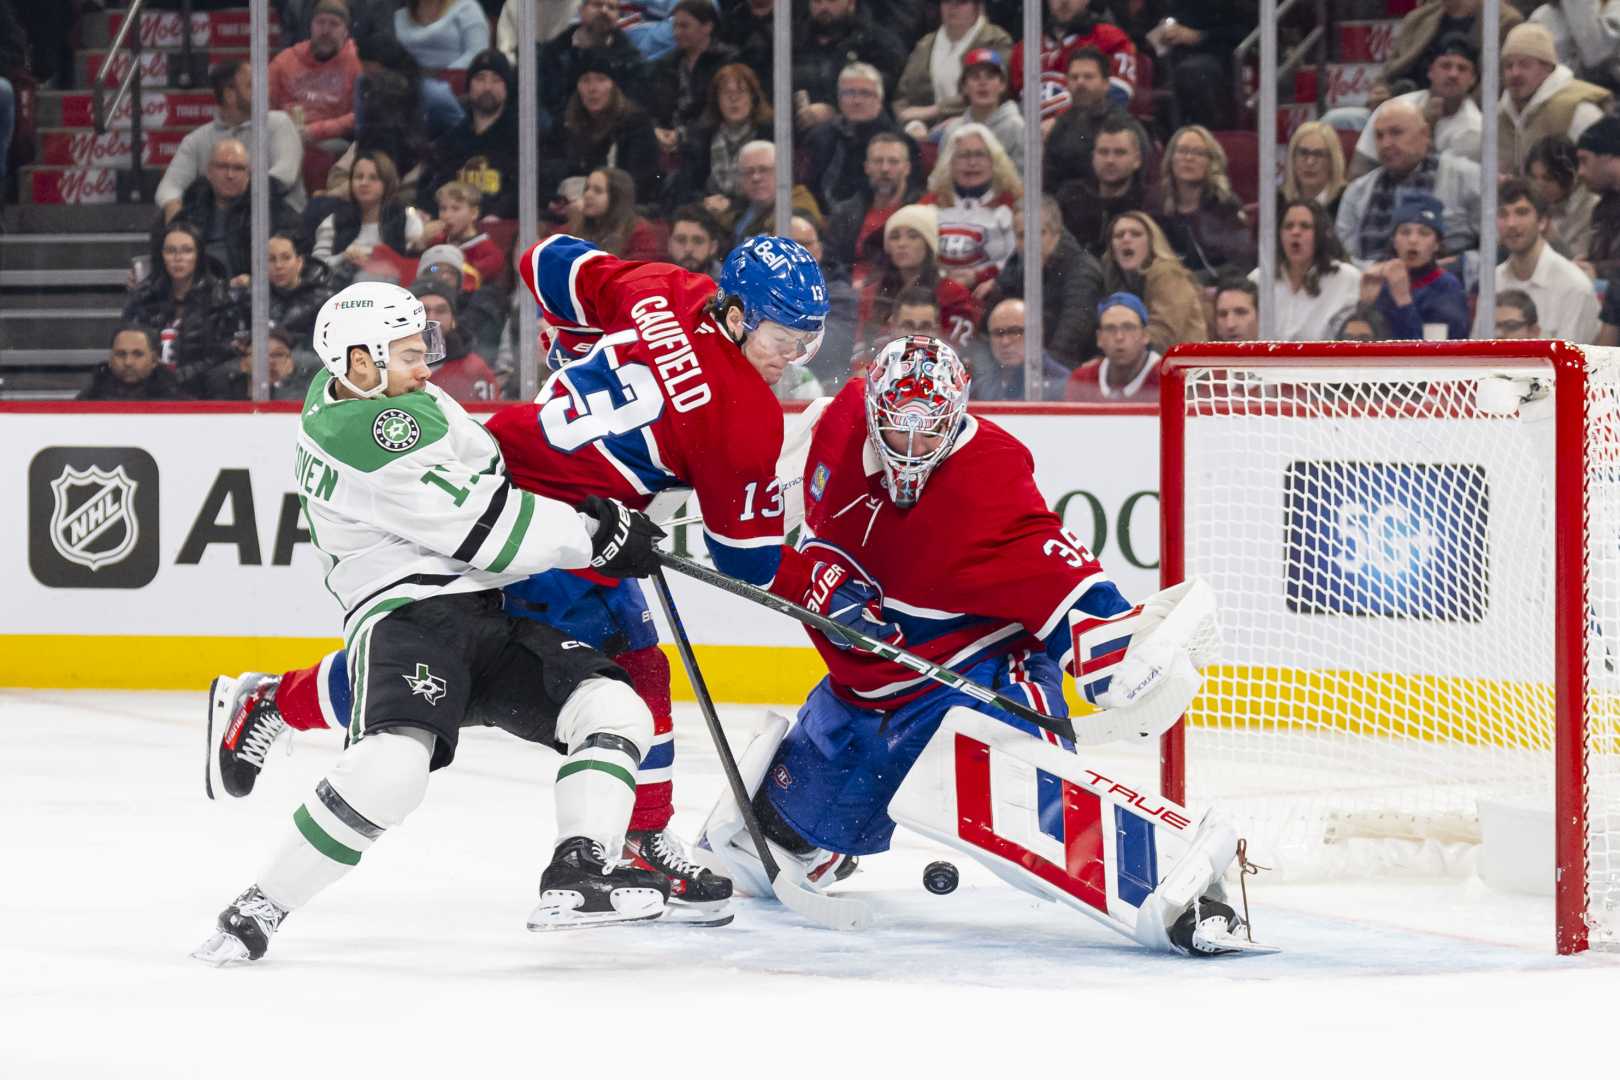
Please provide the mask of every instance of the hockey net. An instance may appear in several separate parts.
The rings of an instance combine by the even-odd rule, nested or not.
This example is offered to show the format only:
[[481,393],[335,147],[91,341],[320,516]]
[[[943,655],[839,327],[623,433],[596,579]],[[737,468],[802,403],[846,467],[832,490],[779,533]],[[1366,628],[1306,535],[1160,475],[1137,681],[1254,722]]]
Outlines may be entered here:
[[1557,895],[1560,952],[1620,941],[1620,351],[1537,343],[1475,343],[1465,346],[1203,346],[1170,358],[1163,387],[1165,579],[1203,576],[1218,594],[1223,656],[1182,725],[1165,740],[1165,789],[1197,806],[1215,802],[1241,823],[1253,859],[1297,880],[1377,874],[1479,873],[1494,850],[1531,889]]

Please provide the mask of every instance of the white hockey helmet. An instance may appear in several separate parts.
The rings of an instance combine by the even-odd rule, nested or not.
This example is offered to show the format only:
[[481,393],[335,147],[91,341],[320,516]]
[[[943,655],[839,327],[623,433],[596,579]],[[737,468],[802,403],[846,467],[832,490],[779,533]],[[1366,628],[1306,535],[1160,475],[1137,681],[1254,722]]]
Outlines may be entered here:
[[[918,335],[897,339],[884,346],[873,361],[866,377],[865,408],[869,438],[883,464],[886,488],[895,504],[903,508],[914,505],[933,470],[945,459],[965,425],[970,375],[953,347],[938,338]],[[905,449],[896,449],[885,437],[885,433],[898,435]]]
[[354,346],[366,347],[380,373],[387,369],[390,343],[420,333],[424,337],[430,367],[444,358],[444,338],[437,323],[427,320],[423,303],[408,290],[388,282],[360,282],[346,287],[326,301],[317,316],[313,332],[314,349],[322,363],[337,381],[360,397],[378,397],[386,391],[386,376],[371,390],[363,390],[347,380],[349,351]]

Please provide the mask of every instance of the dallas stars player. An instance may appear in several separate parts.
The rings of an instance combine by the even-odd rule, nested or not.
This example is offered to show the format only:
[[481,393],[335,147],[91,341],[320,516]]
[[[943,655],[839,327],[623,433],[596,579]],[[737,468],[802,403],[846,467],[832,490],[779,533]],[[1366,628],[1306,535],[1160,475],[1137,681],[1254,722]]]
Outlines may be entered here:
[[653,719],[622,670],[600,653],[544,624],[503,614],[501,586],[547,569],[590,567],[609,576],[644,576],[656,566],[651,550],[662,533],[648,518],[608,499],[588,498],[582,509],[511,487],[493,437],[428,380],[430,365],[443,357],[443,338],[415,296],[393,284],[363,283],[344,289],[324,305],[315,324],[315,348],[328,372],[316,378],[306,400],[295,457],[296,481],[314,542],[330,563],[325,583],[345,610],[344,628],[354,695],[348,747],[294,815],[280,848],[257,880],[220,915],[216,933],[192,954],[214,965],[261,958],[284,917],[348,872],[385,830],[400,823],[423,800],[430,771],[451,764],[463,724],[489,724],[566,753],[555,787],[559,843],[540,881],[540,901],[527,923],[534,931],[650,919],[663,914],[668,886],[664,876],[618,862],[634,798],[636,767],[653,738]]

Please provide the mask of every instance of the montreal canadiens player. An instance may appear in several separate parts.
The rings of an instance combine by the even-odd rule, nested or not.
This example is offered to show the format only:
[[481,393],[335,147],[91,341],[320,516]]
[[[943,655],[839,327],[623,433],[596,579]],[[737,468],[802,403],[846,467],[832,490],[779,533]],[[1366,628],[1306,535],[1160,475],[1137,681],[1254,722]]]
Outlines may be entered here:
[[[1101,671],[1123,655],[1122,639],[1145,636],[1150,626],[1049,508],[1035,485],[1030,451],[995,423],[966,413],[970,377],[952,347],[936,338],[912,337],[892,342],[878,354],[865,381],[853,380],[819,413],[804,464],[804,518],[799,550],[787,556],[771,590],[865,634],[895,644],[1052,715],[1066,715],[1061,680],[1066,669],[1094,701],[1107,690]],[[887,813],[891,800],[950,709],[966,706],[1051,743],[1058,737],[884,658],[810,631],[830,674],[810,693],[790,731],[771,724],[744,755],[758,784],[753,804],[779,864],[812,886],[825,887],[846,871],[850,857],[886,851],[896,824]],[[715,858],[749,893],[770,895],[766,874],[728,795],[706,824],[699,857]],[[1242,924],[1219,899],[1204,902],[1195,917],[1180,919],[1168,944],[1192,953],[1195,919],[1209,936],[1223,936]],[[1190,667],[1173,670],[1197,680]]]
[[559,838],[529,926],[546,929],[657,918],[664,912],[668,888],[663,876],[618,860],[634,797],[634,772],[652,738],[652,716],[623,673],[604,655],[539,622],[508,616],[499,588],[545,569],[590,567],[609,576],[645,574],[657,566],[652,547],[663,534],[643,515],[599,495],[582,501],[583,509],[513,487],[493,437],[429,380],[430,366],[444,355],[442,337],[412,293],[388,283],[363,283],[347,287],[322,306],[313,335],[324,368],[307,394],[295,456],[295,478],[314,542],[328,563],[325,584],[346,612],[343,623],[354,700],[347,747],[288,823],[281,845],[260,875],[219,917],[217,931],[193,955],[214,965],[261,958],[283,919],[356,866],[367,849],[423,802],[431,772],[452,764],[462,723],[492,724],[565,753],[554,788]]
[[[550,356],[568,361],[548,382],[536,402],[499,411],[488,422],[516,487],[572,502],[596,494],[648,509],[656,498],[673,508],[694,490],[704,509],[706,543],[718,567],[751,583],[768,584],[776,573],[785,533],[777,464],[783,441],[782,409],[770,389],[790,363],[807,361],[819,346],[828,301],[819,268],[805,248],[783,237],[753,237],[729,254],[718,282],[669,264],[623,261],[571,236],[557,236],[533,247],[521,261],[521,273],[558,337]],[[714,926],[729,922],[730,881],[691,862],[666,827],[672,814],[673,738],[668,667],[638,585],[555,571],[507,588],[507,610],[551,624],[613,655],[654,713],[655,738],[637,773],[637,800],[626,843],[627,858],[670,879],[669,920]],[[271,743],[285,730],[344,726],[352,700],[343,653],[334,653],[313,667],[275,677],[254,674],[215,680],[210,701],[208,793],[249,793]]]

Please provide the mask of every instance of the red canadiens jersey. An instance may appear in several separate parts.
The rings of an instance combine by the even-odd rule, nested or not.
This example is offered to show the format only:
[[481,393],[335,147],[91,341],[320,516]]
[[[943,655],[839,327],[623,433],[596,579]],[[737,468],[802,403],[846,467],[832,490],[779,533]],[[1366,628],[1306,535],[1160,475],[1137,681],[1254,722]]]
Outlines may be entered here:
[[500,443],[513,482],[526,489],[575,503],[590,495],[610,496],[643,510],[659,492],[690,487],[701,502],[709,551],[722,571],[757,584],[767,584],[775,574],[783,541],[783,503],[775,469],[783,444],[783,411],[769,386],[707,312],[716,287],[710,278],[667,264],[624,261],[572,236],[554,236],[531,249],[522,259],[521,274],[549,322],[577,340],[593,342],[586,354],[550,376],[536,402],[494,413],[487,425]]
[[[834,561],[879,590],[884,617],[903,628],[905,648],[937,664],[962,670],[982,660],[1022,649],[1043,649],[1064,665],[1072,659],[1068,613],[1077,606],[1088,615],[1109,616],[1130,608],[1094,557],[1067,531],[1036,488],[1029,450],[994,422],[970,416],[950,455],[934,470],[914,507],[898,510],[882,487],[882,466],[867,437],[862,380],[854,380],[837,395],[817,424],[805,465],[805,521],[799,549],[805,562]],[[889,710],[935,686],[911,669],[860,651],[838,649],[814,631],[810,636],[827,665],[835,692],[852,703]]]
[[[1047,34],[1042,34],[1040,109],[1043,120],[1061,115],[1070,107],[1070,96],[1067,83],[1067,66],[1072,53],[1089,46],[1097,49],[1109,57],[1111,68],[1109,75],[1110,94],[1125,105],[1134,97],[1137,75],[1135,44],[1123,30],[1111,23],[1095,22],[1087,32],[1070,32],[1059,41]],[[1023,86],[1023,41],[1014,45],[1010,63],[1010,90],[1015,99],[1021,97]]]

